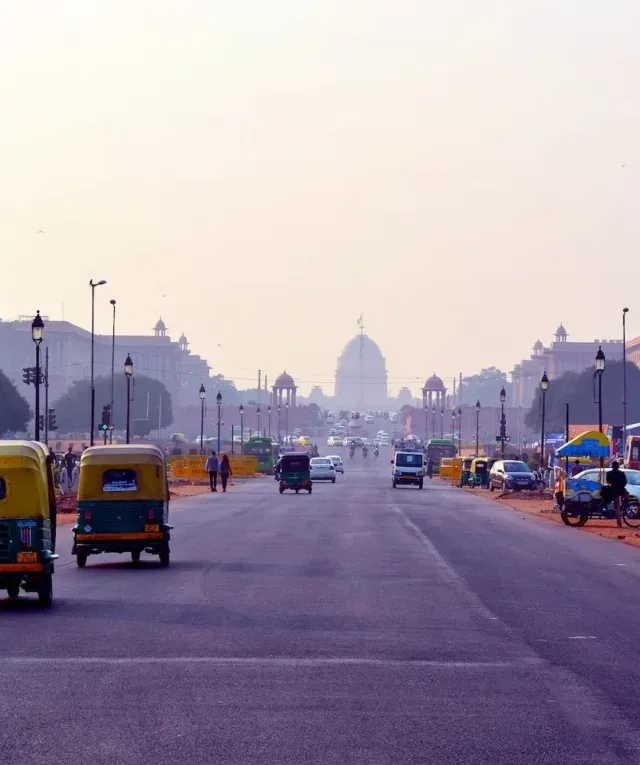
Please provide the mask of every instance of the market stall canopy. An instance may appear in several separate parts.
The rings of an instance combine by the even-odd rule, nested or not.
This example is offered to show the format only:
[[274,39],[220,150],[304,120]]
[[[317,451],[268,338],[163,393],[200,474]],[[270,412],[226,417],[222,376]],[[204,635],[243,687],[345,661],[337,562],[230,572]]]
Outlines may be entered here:
[[595,430],[589,430],[577,436],[556,450],[555,455],[557,457],[594,458],[608,458],[610,455],[610,445],[609,440],[605,434]]

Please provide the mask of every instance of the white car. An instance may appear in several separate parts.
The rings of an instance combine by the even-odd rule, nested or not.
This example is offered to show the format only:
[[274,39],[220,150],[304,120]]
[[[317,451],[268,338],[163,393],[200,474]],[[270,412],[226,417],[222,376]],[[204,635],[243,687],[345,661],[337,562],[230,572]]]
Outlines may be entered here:
[[327,457],[315,457],[310,460],[310,476],[312,481],[325,480],[329,480],[334,484],[336,480],[336,470],[331,459]]
[[327,446],[332,447],[339,447],[343,445],[342,439],[336,436],[330,436],[327,440]]
[[329,455],[328,457],[332,462],[334,466],[336,473],[340,473],[344,474],[344,464],[341,456],[337,455]]

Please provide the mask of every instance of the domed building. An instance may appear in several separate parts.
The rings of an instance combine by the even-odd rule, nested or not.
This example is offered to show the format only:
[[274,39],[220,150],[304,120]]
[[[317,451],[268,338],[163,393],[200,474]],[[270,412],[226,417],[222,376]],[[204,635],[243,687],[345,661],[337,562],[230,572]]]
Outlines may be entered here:
[[335,377],[335,396],[337,405],[350,409],[355,408],[362,410],[384,408],[388,405],[388,397],[386,361],[379,347],[372,339],[362,332],[347,343],[338,359]]

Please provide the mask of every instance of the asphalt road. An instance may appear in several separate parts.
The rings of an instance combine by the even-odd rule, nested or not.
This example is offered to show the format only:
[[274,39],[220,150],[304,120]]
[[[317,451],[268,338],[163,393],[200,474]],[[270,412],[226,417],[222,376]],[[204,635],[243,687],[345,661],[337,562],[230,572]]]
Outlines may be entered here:
[[494,506],[434,480],[423,489],[391,489],[389,454],[377,460],[347,459],[347,474],[334,485],[316,485],[313,495],[278,494],[274,481],[264,478],[224,494],[206,495],[173,504],[172,568],[160,569],[152,558],[138,566],[116,556],[91,558],[83,571],[73,565],[69,528],[61,533],[53,610],[41,612],[34,601],[0,602],[0,760],[5,765],[35,765],[67,762],[112,765],[182,763],[388,765],[411,763],[513,765],[517,763],[640,763],[640,720],[635,706],[640,679],[638,667],[640,555],[635,549]]

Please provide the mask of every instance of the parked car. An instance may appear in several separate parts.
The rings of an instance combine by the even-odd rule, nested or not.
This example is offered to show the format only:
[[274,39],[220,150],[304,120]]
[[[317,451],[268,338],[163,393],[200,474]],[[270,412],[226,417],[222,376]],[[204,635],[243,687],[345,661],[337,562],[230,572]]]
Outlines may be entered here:
[[338,455],[329,455],[328,457],[332,462],[334,466],[336,473],[340,473],[344,474],[344,463],[342,457]]
[[320,480],[329,480],[334,484],[336,480],[336,471],[333,463],[331,459],[327,457],[317,457],[310,460],[310,473],[312,482]]
[[490,472],[489,481],[489,487],[492,492],[497,488],[503,491],[512,490],[510,491],[531,490],[537,488],[537,479],[535,475],[524,462],[516,460],[500,460],[495,462]]
[[[635,497],[640,501],[640,470],[620,468],[622,472],[626,475],[627,481],[626,489],[629,494]],[[584,471],[571,478],[600,482],[600,470],[592,468]],[[609,472],[607,467],[604,472],[604,480],[606,484],[606,472]]]

